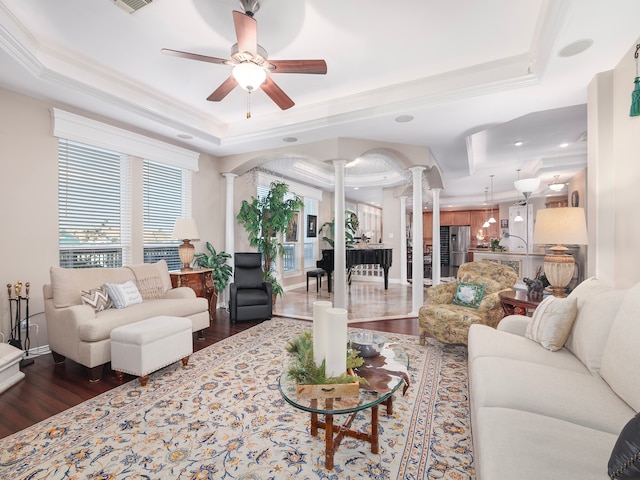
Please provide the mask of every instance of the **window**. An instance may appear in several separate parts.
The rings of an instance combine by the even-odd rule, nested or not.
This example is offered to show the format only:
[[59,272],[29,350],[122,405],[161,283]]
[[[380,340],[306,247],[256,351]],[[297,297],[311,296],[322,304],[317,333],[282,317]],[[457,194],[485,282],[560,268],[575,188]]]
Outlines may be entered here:
[[166,260],[170,270],[179,270],[182,266],[178,253],[178,246],[180,242],[172,238],[173,229],[176,217],[190,217],[190,184],[191,177],[190,172],[179,168],[145,160],[143,164],[143,200],[144,208],[143,219],[144,263],[153,263],[162,259]]
[[[59,266],[69,268],[104,267],[114,268],[133,263],[134,257],[150,264],[164,258],[172,270],[182,267],[178,254],[179,241],[171,238],[176,217],[191,216],[191,172],[185,169],[145,160],[136,168],[132,168],[132,162],[140,161],[120,153],[60,138],[58,151],[59,159]],[[142,232],[142,243],[132,244],[132,184],[142,191],[142,205],[138,204],[134,210],[142,214]]]
[[[307,223],[306,219],[308,215],[317,215],[318,211],[318,201],[312,198],[306,197],[304,199],[304,207],[305,219],[303,229],[304,233],[304,269],[312,268],[316,268],[316,257],[318,238],[317,237],[307,237]],[[319,227],[316,223],[315,228],[316,235]]]
[[71,268],[96,267],[118,267],[130,262],[129,206],[128,202],[129,166],[127,159],[118,153],[67,140],[59,139],[59,176],[58,181],[60,266]]

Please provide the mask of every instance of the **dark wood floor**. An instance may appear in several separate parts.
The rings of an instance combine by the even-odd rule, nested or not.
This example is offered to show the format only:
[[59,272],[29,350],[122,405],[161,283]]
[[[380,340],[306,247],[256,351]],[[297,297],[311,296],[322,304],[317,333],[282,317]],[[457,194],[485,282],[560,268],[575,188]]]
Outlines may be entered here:
[[[113,372],[106,368],[101,381],[96,383],[89,383],[85,368],[69,360],[63,365],[55,365],[50,354],[36,357],[35,363],[23,369],[26,378],[0,395],[0,438],[19,431],[120,385]],[[231,324],[225,311],[218,310],[217,318],[205,332],[205,339],[194,339],[194,349],[199,350],[255,325],[257,322],[242,322]],[[355,327],[403,334],[418,335],[418,323],[416,318],[409,318],[356,323]],[[124,381],[128,381],[134,377],[125,376]]]

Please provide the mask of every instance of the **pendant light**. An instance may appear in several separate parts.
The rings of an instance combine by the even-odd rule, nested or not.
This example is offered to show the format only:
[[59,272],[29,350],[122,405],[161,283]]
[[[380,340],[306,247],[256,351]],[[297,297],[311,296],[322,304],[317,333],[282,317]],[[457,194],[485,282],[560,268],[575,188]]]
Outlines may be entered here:
[[493,215],[493,180],[494,174],[490,175],[491,195],[491,215],[487,222],[490,224],[496,223],[496,220]]
[[559,192],[564,189],[565,185],[565,184],[560,182],[559,178],[560,176],[555,174],[553,183],[552,183],[548,185],[551,190],[555,192]]
[[[487,205],[487,201],[488,187],[485,187],[485,203],[484,201],[485,206]],[[490,225],[489,221],[485,221],[483,225],[482,224],[482,228],[489,228],[490,226]],[[486,215],[486,207],[485,209],[485,217]]]

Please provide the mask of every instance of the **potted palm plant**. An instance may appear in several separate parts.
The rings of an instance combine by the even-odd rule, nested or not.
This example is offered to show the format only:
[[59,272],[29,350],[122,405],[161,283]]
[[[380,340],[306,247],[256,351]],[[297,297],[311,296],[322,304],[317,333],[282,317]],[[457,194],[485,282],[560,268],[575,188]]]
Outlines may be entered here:
[[206,247],[209,253],[198,253],[194,255],[195,265],[212,270],[211,276],[214,288],[214,291],[210,301],[214,305],[210,305],[210,311],[215,312],[215,305],[217,305],[218,292],[223,291],[226,287],[232,274],[232,267],[227,263],[227,259],[231,258],[231,255],[223,251],[217,252],[210,242],[206,242]]
[[271,282],[273,286],[274,299],[277,293],[282,297],[283,291],[271,266],[278,255],[284,256],[284,246],[280,240],[293,220],[296,213],[305,205],[299,196],[289,194],[288,185],[282,182],[272,182],[267,195],[261,198],[252,197],[250,202],[243,200],[237,219],[239,223],[243,225],[248,233],[250,245],[263,254],[263,280]]

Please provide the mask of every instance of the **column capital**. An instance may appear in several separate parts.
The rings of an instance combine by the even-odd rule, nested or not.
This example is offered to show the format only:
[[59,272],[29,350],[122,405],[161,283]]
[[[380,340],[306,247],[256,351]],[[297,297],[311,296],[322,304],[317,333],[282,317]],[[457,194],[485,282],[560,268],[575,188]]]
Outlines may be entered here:
[[234,179],[239,175],[230,172],[226,172],[224,173],[221,174],[228,180],[232,180]]
[[408,170],[414,173],[418,172],[418,173],[423,171],[427,169],[426,168],[425,166],[416,166],[408,168]]

